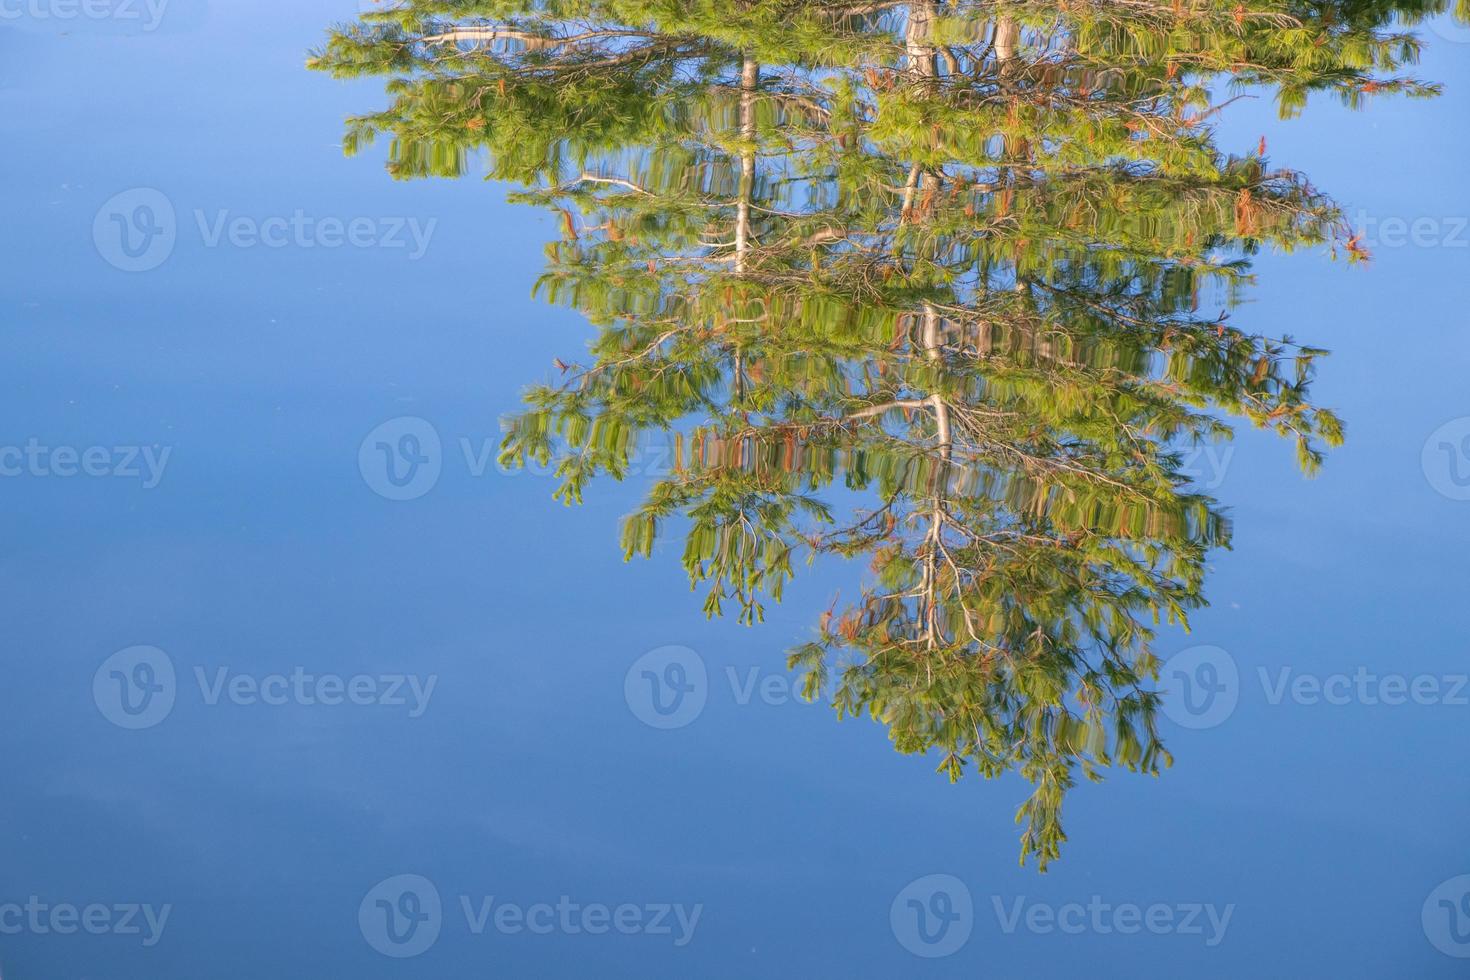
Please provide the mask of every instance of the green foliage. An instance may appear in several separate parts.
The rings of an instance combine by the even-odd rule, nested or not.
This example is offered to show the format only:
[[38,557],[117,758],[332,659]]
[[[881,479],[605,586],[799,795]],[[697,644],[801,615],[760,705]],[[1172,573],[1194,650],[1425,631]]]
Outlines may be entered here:
[[[1355,105],[1376,92],[1433,93],[1401,72],[1419,51],[1401,25],[1445,8],[1442,0],[1300,4],[1198,0],[1143,4],[838,3],[831,0],[417,0],[335,31],[311,65],[339,76],[388,75],[391,106],[348,122],[347,151],[390,133],[389,168],[397,177],[460,176],[481,159],[488,176],[520,184],[516,199],[561,215],[537,293],[582,312],[597,329],[584,360],[526,394],[526,410],[505,422],[502,464],[556,464],[558,499],[576,504],[596,477],[627,478],[636,449],[652,435],[672,441],[675,464],[622,526],[625,556],[651,556],[658,535],[683,530],[683,565],[707,612],[757,624],[804,561],[828,554],[869,562],[858,598],[823,615],[812,639],[789,654],[807,695],[885,725],[898,752],[928,755],[950,779],[1018,772],[1035,785],[1021,809],[1022,853],[1043,867],[1060,853],[1062,800],[1077,778],[1114,766],[1155,775],[1172,761],[1157,732],[1155,631],[1202,606],[1206,555],[1229,544],[1230,525],[1215,501],[1191,487],[1183,455],[1199,443],[1230,438],[1234,418],[1291,438],[1308,474],[1343,437],[1342,422],[1309,399],[1319,349],[1237,328],[1229,315],[1251,283],[1250,258],[1261,250],[1337,246],[1362,259],[1336,207],[1301,175],[1269,164],[1263,144],[1245,155],[1221,151],[1210,125],[1225,89],[1271,89],[1287,115],[1321,91]],[[852,515],[838,516],[837,497],[865,500]]]

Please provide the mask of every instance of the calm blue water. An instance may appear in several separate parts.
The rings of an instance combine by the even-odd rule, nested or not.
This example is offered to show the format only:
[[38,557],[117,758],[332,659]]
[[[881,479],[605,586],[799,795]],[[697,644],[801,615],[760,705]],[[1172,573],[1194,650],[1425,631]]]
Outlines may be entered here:
[[[374,155],[343,159],[341,119],[381,104],[381,82],[340,83],[302,69],[327,24],[355,15],[351,2],[173,2],[157,31],[25,15],[0,22],[0,124],[5,151],[0,485],[6,787],[0,807],[0,965],[6,978],[748,976],[1464,976],[1470,948],[1470,865],[1465,555],[1470,552],[1470,456],[1448,454],[1470,423],[1426,443],[1441,425],[1470,415],[1470,189],[1462,177],[1470,143],[1470,43],[1436,42],[1421,73],[1448,86],[1438,102],[1387,101],[1357,115],[1325,103],[1291,124],[1259,102],[1232,107],[1221,143],[1249,147],[1264,132],[1273,155],[1374,220],[1429,221],[1403,245],[1387,224],[1366,270],[1309,254],[1263,258],[1252,327],[1332,348],[1315,393],[1349,421],[1349,440],[1314,482],[1301,478],[1284,443],[1249,432],[1201,468],[1237,522],[1234,551],[1220,553],[1193,634],[1165,633],[1159,648],[1208,661],[1225,699],[1200,728],[1169,722],[1176,766],[1157,781],[1120,772],[1071,794],[1064,856],[1045,877],[1018,865],[1014,809],[1027,793],[1019,778],[951,784],[891,749],[881,728],[791,700],[780,652],[803,637],[852,570],[818,567],[754,630],[703,618],[673,554],[624,565],[615,527],[644,484],[598,485],[580,510],[553,503],[549,477],[481,466],[520,390],[589,336],[580,317],[529,298],[553,222],[480,181],[394,183]],[[707,673],[698,717],[667,731],[624,683],[640,656],[670,645],[692,649]],[[173,249],[155,269],[132,274],[107,217],[111,198],[155,190],[175,212]],[[439,436],[438,473],[401,492],[373,473],[370,431],[408,416]],[[133,218],[159,198],[134,194],[111,211]],[[428,429],[398,421],[383,431],[395,440]],[[956,949],[925,945],[948,922]],[[903,918],[912,897],[931,918]]]

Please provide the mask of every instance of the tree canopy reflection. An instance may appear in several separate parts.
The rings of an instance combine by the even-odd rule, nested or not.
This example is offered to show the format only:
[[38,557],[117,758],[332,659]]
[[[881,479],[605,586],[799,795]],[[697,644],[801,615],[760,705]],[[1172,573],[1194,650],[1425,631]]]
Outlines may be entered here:
[[1309,397],[1318,348],[1239,327],[1232,318],[1258,250],[1321,246],[1354,261],[1366,257],[1335,206],[1301,174],[1271,164],[1265,143],[1233,156],[1216,145],[1215,115],[1241,93],[1269,94],[1291,116],[1315,93],[1356,107],[1373,94],[1433,95],[1434,89],[1403,73],[1419,51],[1407,24],[1445,8],[1440,0],[974,3],[967,0],[414,0],[334,30],[310,64],[340,76],[385,75],[391,104],[347,123],[347,152],[389,137],[388,168],[396,177],[459,177],[478,169],[523,188],[514,197],[562,216],[537,292],[583,313],[598,330],[585,356],[526,394],[524,411],[507,421],[502,461],[555,466],[562,500],[578,502],[596,477],[624,478],[641,439],[659,433],[673,441],[675,465],[621,528],[627,556],[648,555],[665,526],[684,534],[683,564],[708,613],[756,624],[802,563],[827,554],[867,560],[859,597],[822,613],[811,640],[788,654],[810,697],[830,696],[840,715],[867,715],[886,725],[899,752],[931,754],[949,778],[1018,772],[1035,785],[1019,812],[1023,854],[1043,867],[1060,851],[1062,798],[1077,779],[1113,765],[1153,774],[1172,761],[1158,734],[1154,631],[1202,606],[1206,554],[1229,543],[1230,528],[1216,501],[1190,485],[1183,454],[1243,421],[1286,437],[1309,474],[1343,435],[1340,420]]

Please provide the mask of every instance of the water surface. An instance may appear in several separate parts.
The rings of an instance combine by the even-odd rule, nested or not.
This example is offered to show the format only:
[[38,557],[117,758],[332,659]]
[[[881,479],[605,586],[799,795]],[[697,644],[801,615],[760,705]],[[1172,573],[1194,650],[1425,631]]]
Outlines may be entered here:
[[[0,962],[9,977],[318,976],[1047,975],[1173,971],[1232,977],[1265,961],[1294,976],[1457,976],[1469,943],[1463,815],[1470,789],[1457,764],[1470,695],[1456,623],[1466,534],[1466,229],[1464,33],[1443,21],[1413,73],[1446,86],[1434,101],[1384,96],[1355,111],[1318,96],[1301,118],[1282,122],[1269,98],[1236,102],[1211,125],[1223,151],[1300,171],[1339,202],[1372,262],[1330,261],[1331,241],[1287,255],[1265,247],[1227,329],[1331,349],[1316,367],[1309,400],[1346,420],[1347,440],[1306,480],[1289,437],[1239,424],[1237,438],[1182,457],[1191,484],[1151,498],[1157,512],[1228,517],[1231,547],[1205,551],[1190,633],[1164,622],[1150,645],[1163,662],[1158,732],[1175,762],[1156,779],[1113,768],[1065,795],[1066,841],[1044,875],[1017,860],[1024,777],[936,774],[945,753],[897,754],[885,726],[800,701],[784,657],[856,603],[872,554],[804,562],[756,627],[706,616],[682,566],[684,518],[671,516],[647,558],[624,563],[618,528],[659,482],[692,472],[656,425],[626,480],[590,479],[581,506],[563,508],[547,465],[498,466],[503,418],[524,412],[528,384],[559,385],[590,361],[587,300],[554,305],[530,294],[566,221],[550,208],[510,202],[476,155],[462,178],[391,179],[389,136],[344,159],[344,120],[388,105],[381,76],[339,81],[303,66],[351,4],[171,4],[156,24],[25,15],[0,25],[9,158],[5,409],[9,510],[3,568],[12,676],[2,702],[12,746],[4,819]],[[926,381],[922,283],[897,345],[852,341],[839,358],[849,376]],[[727,347],[701,348],[718,410],[679,414],[673,431],[748,412],[760,425],[778,404],[732,405]],[[884,439],[940,461],[922,415],[888,414]],[[878,492],[843,480],[820,491],[842,524]],[[923,229],[880,195],[857,200],[876,227]],[[744,338],[776,364],[810,348],[786,332]],[[875,170],[905,161],[902,135],[863,150]],[[690,682],[697,663],[705,677],[689,706],[646,680]],[[1096,532],[1097,516],[1056,513],[1054,530]],[[928,514],[937,477],[912,482],[911,510]],[[891,279],[878,302],[851,290],[849,308],[899,305]],[[576,208],[579,249],[607,241]],[[764,140],[816,123],[765,118]],[[992,527],[1011,528],[1017,498],[1001,496]],[[742,147],[723,138],[716,156],[738,174]],[[851,395],[805,392],[829,414]],[[1226,302],[1207,292],[1195,315],[1210,321]],[[933,261],[915,232],[905,262]],[[793,387],[776,368],[752,384]],[[627,158],[640,141],[603,144]]]

